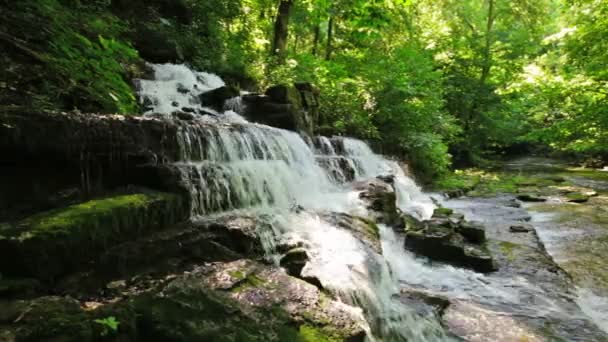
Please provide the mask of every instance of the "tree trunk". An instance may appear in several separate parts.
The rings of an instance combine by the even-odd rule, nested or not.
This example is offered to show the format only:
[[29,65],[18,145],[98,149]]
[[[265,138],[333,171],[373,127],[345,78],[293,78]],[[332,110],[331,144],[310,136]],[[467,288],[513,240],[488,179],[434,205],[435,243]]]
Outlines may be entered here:
[[327,40],[326,51],[325,59],[330,61],[333,46],[332,48],[333,31],[334,27],[334,18],[332,15],[329,19],[328,26]]
[[318,43],[319,43],[320,35],[320,24],[317,24],[314,29],[314,35],[313,42],[312,53],[315,57],[317,55]]
[[492,41],[492,33],[495,17],[494,4],[494,0],[488,0],[488,15],[486,25],[485,44],[483,54],[484,60],[483,60],[481,76],[480,77],[480,84],[484,85],[490,74],[492,63],[491,49]]
[[288,28],[290,12],[293,4],[293,0],[281,0],[278,9],[275,21],[274,28],[274,35],[271,53],[279,58],[279,62],[283,61],[285,57],[288,35]]

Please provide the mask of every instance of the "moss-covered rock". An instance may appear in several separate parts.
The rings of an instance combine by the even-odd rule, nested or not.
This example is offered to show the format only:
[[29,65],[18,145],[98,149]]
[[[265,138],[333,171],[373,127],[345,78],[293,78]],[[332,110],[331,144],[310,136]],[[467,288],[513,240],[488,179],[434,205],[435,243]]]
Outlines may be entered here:
[[579,203],[583,203],[588,201],[590,197],[589,195],[578,192],[572,192],[574,193],[570,193],[566,194],[566,198],[568,202]]
[[453,214],[453,210],[449,208],[441,207],[434,209],[433,216],[436,217],[448,217]]
[[366,207],[369,211],[370,217],[377,221],[377,222],[389,224],[398,224],[399,218],[396,202],[396,194],[392,185],[379,178],[375,178],[369,180],[361,181],[353,183],[353,188],[359,192],[359,198],[364,202]]
[[358,216],[348,214],[331,212],[333,213],[325,213],[321,215],[323,219],[335,226],[349,231],[362,242],[370,247],[375,251],[379,253],[381,252],[381,247],[379,229],[374,220]]
[[422,229],[406,231],[405,248],[432,259],[460,266],[468,267],[480,272],[491,272],[497,269],[495,264],[491,255],[485,246],[485,228],[480,223],[463,221],[459,218],[458,222],[454,222],[450,217],[433,217],[431,220],[425,221]]
[[147,192],[106,197],[45,212],[29,217],[17,223],[4,225],[0,231],[0,271],[6,275],[33,276],[48,280],[88,264],[97,254],[118,242],[160,229],[185,219],[187,215],[183,201],[179,196],[167,193]]
[[158,292],[152,292],[135,298],[132,302],[137,313],[139,337],[145,339],[182,341],[204,340],[217,341],[342,341],[351,338],[355,341],[363,339],[364,333],[348,311],[324,295],[315,287],[303,281],[287,275],[281,269],[260,264],[250,260],[240,260],[229,263],[216,263],[205,266],[188,275],[180,276],[166,285]]

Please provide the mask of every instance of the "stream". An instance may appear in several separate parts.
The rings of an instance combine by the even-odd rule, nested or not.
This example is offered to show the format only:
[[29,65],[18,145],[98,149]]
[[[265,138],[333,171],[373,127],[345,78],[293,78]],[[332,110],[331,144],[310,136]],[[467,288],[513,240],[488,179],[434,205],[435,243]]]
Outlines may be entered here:
[[[598,327],[606,330],[605,288],[601,264],[605,232],[605,192],[608,183],[577,174],[565,176],[564,186],[594,188],[599,194],[583,204],[564,203],[559,195],[561,189],[535,189],[544,195],[548,192],[547,201],[538,205],[519,204],[512,195],[499,195],[488,198],[463,198],[440,201],[442,205],[464,214],[467,221],[482,221],[486,228],[487,247],[498,267],[498,271],[485,274],[428,260],[404,249],[405,234],[388,225],[378,224],[380,249],[375,249],[354,233],[352,226],[344,227],[327,217],[374,217],[377,213],[362,201],[363,187],[380,190],[387,175],[399,210],[421,220],[430,219],[435,207],[430,194],[424,193],[396,162],[374,153],[363,141],[341,137],[307,137],[288,131],[246,121],[238,112],[240,101],[236,97],[222,114],[202,106],[196,99],[200,91],[220,87],[224,83],[212,74],[194,72],[182,65],[153,65],[156,79],[140,81],[140,95],[151,108],[149,115],[170,115],[175,108],[190,106],[203,113],[210,113],[178,133],[182,159],[174,164],[191,194],[193,219],[226,213],[246,212],[261,217],[271,217],[271,229],[258,232],[269,261],[278,263],[284,253],[279,246],[304,246],[309,259],[301,272],[302,277],[315,280],[338,300],[351,306],[371,341],[443,341],[463,339],[469,341],[606,341],[606,336]],[[537,160],[523,159],[506,165],[505,169],[525,173],[561,174],[567,171],[562,166]],[[530,221],[536,230],[526,233],[511,233],[508,227]],[[581,267],[581,261],[594,267]]]
[[[608,286],[605,261],[608,256],[608,172],[597,170],[573,169],[558,161],[540,158],[524,158],[504,163],[503,170],[527,176],[557,179],[563,178],[563,183],[555,185],[528,185],[522,192],[531,192],[544,198],[545,202],[523,202],[519,208],[513,203],[516,195],[499,195],[491,197],[465,197],[442,201],[443,205],[465,214],[466,219],[485,222],[487,236],[491,240],[489,247],[495,255],[499,255],[500,271],[486,277],[483,285],[464,296],[471,303],[482,306],[488,316],[512,317],[516,320],[543,330],[549,340],[605,341],[605,336],[594,335],[587,328],[589,319],[604,332],[608,331]],[[559,268],[550,272],[534,267],[547,262],[537,250],[537,246],[546,251]],[[568,201],[566,194],[573,191],[592,194],[585,203],[573,203]],[[508,227],[526,222],[533,226],[534,231],[527,233],[513,233]],[[520,337],[505,338],[504,332],[494,331],[494,338],[498,340],[515,340]],[[469,340],[488,341],[493,339],[488,336],[476,338],[467,334]],[[532,335],[528,335],[528,340],[543,340],[543,336]],[[492,288],[491,295],[484,294],[483,289]],[[585,314],[580,315],[578,308]]]

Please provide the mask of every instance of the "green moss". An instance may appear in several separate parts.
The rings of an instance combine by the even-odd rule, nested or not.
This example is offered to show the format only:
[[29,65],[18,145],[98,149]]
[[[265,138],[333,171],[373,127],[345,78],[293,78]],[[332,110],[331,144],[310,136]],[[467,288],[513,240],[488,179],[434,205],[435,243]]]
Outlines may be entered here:
[[172,194],[156,193],[151,193],[147,194],[135,194],[118,196],[93,200],[78,204],[41,213],[28,218],[18,224],[18,229],[9,229],[4,232],[6,236],[23,240],[40,237],[46,235],[56,236],[59,235],[68,235],[87,226],[94,226],[90,228],[96,228],[106,222],[116,220],[121,214],[128,215],[142,209],[147,209],[154,203],[158,203],[159,201],[174,202],[178,201],[177,196]]
[[517,193],[522,187],[536,189],[539,187],[546,187],[558,184],[564,184],[563,178],[555,176],[530,176],[525,174],[512,172],[502,172],[473,169],[468,169],[464,170],[458,170],[451,174],[445,176],[434,184],[435,190],[446,191],[461,190],[467,192],[467,195],[478,197],[494,196],[498,193]]
[[579,203],[585,202],[589,200],[589,196],[586,195],[581,193],[575,193],[570,193],[566,194],[566,198],[569,200],[567,201]]
[[246,274],[244,272],[237,270],[233,271],[229,271],[228,273],[230,276],[239,280],[245,279],[246,278]]
[[367,233],[374,237],[374,238],[378,239],[380,238],[379,229],[376,223],[372,220],[367,218],[356,216],[355,218],[359,220],[365,224]]
[[441,207],[437,208],[436,208],[433,213],[433,216],[441,217],[445,217],[449,216],[453,214],[453,210],[449,208]]
[[[9,275],[24,276],[48,277],[68,271],[80,265],[86,264],[101,251],[116,243],[140,236],[150,231],[163,228],[186,218],[187,213],[180,197],[173,194],[150,192],[115,196],[97,199],[78,204],[41,213],[28,218],[1,231],[6,238],[0,241],[0,265]],[[17,261],[8,262],[13,259]]]
[[519,247],[519,245],[511,242],[505,241],[500,241],[499,244],[502,253],[506,256],[509,261],[513,261],[517,258],[515,253],[516,251]]
[[299,330],[298,341],[305,342],[336,342],[341,341],[333,336],[327,334],[320,329],[316,327],[307,324],[303,324],[305,325],[300,326]]

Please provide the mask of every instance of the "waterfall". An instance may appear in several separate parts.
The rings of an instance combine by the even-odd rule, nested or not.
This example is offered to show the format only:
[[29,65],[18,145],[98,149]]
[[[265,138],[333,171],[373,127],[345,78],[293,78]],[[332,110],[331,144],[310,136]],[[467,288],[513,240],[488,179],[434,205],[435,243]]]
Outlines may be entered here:
[[[370,339],[385,341],[430,341],[445,340],[445,336],[436,317],[421,317],[396,299],[400,292],[399,283],[385,257],[373,251],[350,232],[325,221],[318,212],[366,213],[363,203],[350,185],[352,181],[380,176],[393,175],[399,208],[421,218],[429,217],[433,209],[433,203],[400,168],[398,164],[373,153],[363,141],[349,138],[303,137],[293,132],[248,122],[236,113],[242,107],[238,97],[227,102],[224,113],[213,112],[197,103],[196,97],[203,92],[225,85],[218,77],[207,73],[194,72],[184,66],[170,65],[152,65],[156,80],[140,80],[139,89],[140,100],[150,106],[149,114],[158,113],[169,115],[183,106],[188,106],[203,114],[182,127],[176,136],[180,159],[175,165],[179,169],[183,181],[190,190],[193,218],[237,210],[271,215],[273,223],[271,230],[258,232],[270,259],[277,260],[275,247],[280,241],[295,240],[302,242],[310,252],[309,267],[303,271],[313,273],[325,288],[348,304],[361,307],[365,315]],[[295,207],[306,210],[290,210]]]

